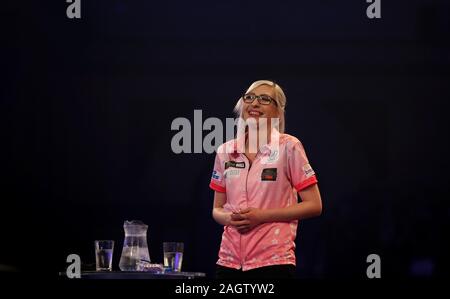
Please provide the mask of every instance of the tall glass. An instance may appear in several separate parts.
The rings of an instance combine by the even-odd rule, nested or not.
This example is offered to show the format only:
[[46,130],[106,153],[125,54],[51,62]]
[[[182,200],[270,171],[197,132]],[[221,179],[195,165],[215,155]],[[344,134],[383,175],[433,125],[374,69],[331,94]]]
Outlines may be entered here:
[[178,242],[164,242],[163,244],[164,262],[164,267],[166,271],[180,272],[181,270],[183,257],[184,247],[184,243]]
[[112,271],[112,261],[114,245],[114,241],[112,240],[96,240],[95,243],[96,265],[96,270],[99,271]]

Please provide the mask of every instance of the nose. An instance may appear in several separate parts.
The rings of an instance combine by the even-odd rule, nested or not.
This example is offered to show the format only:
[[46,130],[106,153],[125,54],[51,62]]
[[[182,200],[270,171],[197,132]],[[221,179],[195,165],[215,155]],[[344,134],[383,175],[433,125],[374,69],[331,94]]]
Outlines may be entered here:
[[259,103],[257,99],[256,99],[249,105],[252,107],[256,107],[254,108],[259,107]]

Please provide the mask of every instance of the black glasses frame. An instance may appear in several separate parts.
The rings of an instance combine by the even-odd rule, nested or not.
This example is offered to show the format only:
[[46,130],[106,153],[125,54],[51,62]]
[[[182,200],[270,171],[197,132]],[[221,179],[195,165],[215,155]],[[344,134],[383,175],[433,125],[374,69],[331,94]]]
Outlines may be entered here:
[[273,102],[277,107],[277,102],[271,97],[267,95],[262,95],[248,94],[244,94],[242,97],[243,101],[248,104],[252,104],[256,98],[258,102],[258,103],[262,105],[268,105],[272,103]]

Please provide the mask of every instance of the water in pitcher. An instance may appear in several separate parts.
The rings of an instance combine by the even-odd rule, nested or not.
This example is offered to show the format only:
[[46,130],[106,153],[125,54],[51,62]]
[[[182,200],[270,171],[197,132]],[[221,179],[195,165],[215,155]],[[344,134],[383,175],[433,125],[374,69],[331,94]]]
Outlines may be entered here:
[[132,221],[125,221],[124,225],[124,229],[125,235],[121,258],[119,264],[119,268],[123,271],[139,271],[139,262],[144,261],[150,262],[150,259],[147,242],[147,228],[149,227],[140,221],[134,220]]
[[140,260],[139,252],[139,248],[134,246],[129,246],[131,247],[123,247],[122,251],[122,255],[119,266],[122,271],[136,271],[137,269],[137,265],[141,259]]

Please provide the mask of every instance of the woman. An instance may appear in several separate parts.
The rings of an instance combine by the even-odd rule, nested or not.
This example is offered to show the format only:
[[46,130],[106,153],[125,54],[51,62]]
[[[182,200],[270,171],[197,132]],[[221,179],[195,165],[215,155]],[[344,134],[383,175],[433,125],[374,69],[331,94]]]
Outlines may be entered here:
[[[240,119],[237,138],[220,146],[217,152],[210,186],[215,192],[214,199],[213,218],[224,227],[216,271],[216,278],[291,278],[295,276],[295,240],[298,221],[321,214],[322,204],[316,176],[308,161],[303,146],[297,138],[284,133],[284,118],[286,98],[280,86],[271,81],[261,80],[253,83],[238,101],[235,110]],[[297,192],[300,196],[301,202],[297,202]],[[243,124],[249,125],[243,130]]]

